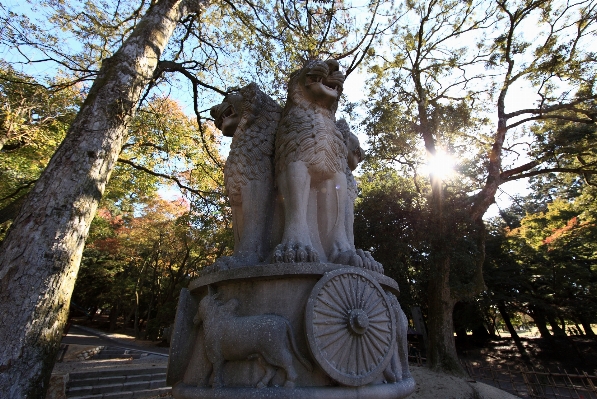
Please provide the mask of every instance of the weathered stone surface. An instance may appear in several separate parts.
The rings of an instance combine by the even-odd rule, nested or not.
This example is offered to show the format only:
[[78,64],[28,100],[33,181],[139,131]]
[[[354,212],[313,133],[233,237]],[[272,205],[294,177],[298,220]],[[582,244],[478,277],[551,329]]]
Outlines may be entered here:
[[364,399],[368,398],[373,399],[393,399],[404,398],[414,391],[415,383],[412,378],[402,384],[385,384],[369,385],[358,387],[327,386],[325,387],[299,387],[292,389],[284,389],[272,387],[259,390],[239,387],[235,388],[208,389],[181,384],[178,385],[173,388],[173,395],[178,399],[254,399]]
[[226,96],[223,102],[210,110],[217,127],[221,129],[224,135],[232,137],[231,147],[224,169],[225,185],[232,209],[232,219],[235,243],[233,256],[219,259],[214,266],[214,270],[262,262],[270,255],[272,244],[272,226],[279,225],[279,221],[274,222],[275,200],[273,161],[275,132],[282,109],[274,100],[260,90],[254,82]]
[[395,316],[389,301],[380,285],[366,271],[356,268],[342,268],[326,274],[317,283],[313,289],[306,306],[306,332],[311,351],[320,366],[336,381],[349,386],[362,386],[375,380],[386,368],[392,357],[396,336]]
[[[311,395],[327,397],[324,391],[318,393],[310,388],[317,387],[327,390],[341,382],[321,366],[321,362],[313,353],[317,350],[308,341],[309,331],[313,331],[312,317],[308,315],[310,298],[321,298],[320,305],[333,300],[344,303],[341,316],[322,322],[338,324],[347,340],[371,340],[372,334],[381,324],[390,334],[385,343],[385,350],[380,361],[375,358],[377,366],[370,371],[361,370],[370,384],[380,384],[389,388],[370,389],[371,398],[384,397],[387,390],[389,397],[398,398],[415,385],[411,377],[404,375],[393,384],[383,375],[395,356],[396,332],[407,329],[394,324],[396,317],[392,307],[391,294],[398,294],[398,287],[395,281],[381,274],[359,268],[332,264],[301,263],[260,265],[212,273],[195,280],[186,292],[181,295],[169,361],[168,382],[178,387],[173,391],[176,397],[245,397],[250,388],[271,396],[276,391],[285,398],[283,391],[290,391],[297,395]],[[268,327],[257,336],[250,336],[248,327],[231,327],[230,324],[242,324],[247,321],[275,325],[288,325],[298,350],[293,350],[290,341],[282,342],[281,334],[268,334]],[[275,347],[282,347],[286,359],[290,358],[296,377],[289,378],[285,370],[273,356],[269,357],[267,348],[257,347],[263,342]],[[213,349],[225,352],[214,340],[213,336],[226,341],[227,346],[222,365],[214,368]],[[228,319],[216,328],[221,334],[210,332],[210,323],[217,325],[219,320]],[[348,377],[348,382],[357,385],[366,379],[359,377]],[[346,359],[355,358],[354,347],[345,350]],[[368,327],[364,318],[358,319],[359,311],[371,316]],[[346,284],[345,278],[360,277],[359,283]],[[208,315],[199,309],[201,302],[206,308],[216,308]],[[173,370],[184,371],[184,377],[172,378]],[[305,356],[313,367],[312,371],[300,361]],[[220,382],[215,382],[215,368],[220,368]],[[330,392],[331,397],[347,393],[343,388],[336,393]],[[287,383],[290,378],[295,388],[283,387]],[[341,290],[343,296],[332,294],[334,298],[326,295]],[[197,325],[192,325],[192,320],[198,313]],[[318,296],[322,286],[326,297]],[[275,371],[273,376],[266,373],[267,368]],[[239,342],[237,348],[230,342]],[[328,282],[336,284],[326,288]],[[254,343],[259,336],[262,342]],[[342,279],[336,283],[335,277]],[[379,302],[373,298],[383,298]]]
[[335,121],[335,113],[345,77],[334,60],[322,61],[314,60],[291,76],[284,110],[253,83],[227,95],[222,103],[210,109],[217,127],[227,136],[233,137],[229,156],[225,166],[225,183],[232,210],[235,245],[233,256],[219,258],[214,265],[204,269],[206,273],[271,261],[280,262],[327,262],[362,267],[383,273],[383,266],[375,261],[369,252],[355,248],[353,229],[356,183],[352,173],[363,157],[358,139],[351,131],[345,120]]
[[[207,285],[229,280],[238,280],[258,278],[262,277],[267,278],[277,276],[287,276],[314,275],[317,279],[324,274],[347,266],[329,263],[305,263],[282,263],[259,265],[255,265],[247,268],[243,268],[221,271],[218,273],[204,275],[192,281],[189,285],[189,290],[193,292]],[[397,293],[399,292],[398,284],[392,279],[380,273],[369,271],[370,275],[374,277],[378,282],[384,286],[389,287]]]
[[211,110],[217,125],[225,135],[233,136],[231,151],[225,167],[225,181],[233,212],[235,247],[233,256],[219,259],[181,293],[172,338],[168,376],[175,398],[321,398],[398,399],[408,396],[416,385],[408,369],[406,340],[407,320],[396,297],[399,293],[397,282],[383,274],[383,268],[368,252],[355,248],[353,229],[356,182],[352,174],[363,156],[358,140],[344,120],[336,121],[335,113],[345,78],[336,61],[313,60],[290,77],[286,105],[283,111],[253,83],[232,93]]
[[204,340],[206,354],[212,368],[213,388],[223,387],[222,370],[225,362],[237,360],[255,359],[264,370],[265,374],[255,387],[262,388],[268,386],[276,372],[276,367],[284,370],[286,377],[284,387],[294,388],[297,374],[292,363],[294,355],[307,370],[312,371],[312,364],[298,351],[292,329],[288,320],[281,316],[268,314],[248,316],[239,316],[235,314],[239,303],[235,298],[223,303],[217,299],[218,294],[208,294],[201,300],[194,322],[198,325],[203,322]]

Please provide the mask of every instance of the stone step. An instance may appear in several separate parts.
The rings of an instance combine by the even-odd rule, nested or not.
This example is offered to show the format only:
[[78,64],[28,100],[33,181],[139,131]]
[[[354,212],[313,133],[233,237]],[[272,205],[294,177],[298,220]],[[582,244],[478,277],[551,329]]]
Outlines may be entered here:
[[153,367],[149,368],[124,368],[104,370],[96,370],[77,372],[72,372],[69,374],[70,380],[76,379],[97,378],[113,376],[129,375],[152,374],[166,373],[167,369],[166,367]]
[[[85,386],[90,386],[111,384],[140,381],[149,381],[166,380],[166,373],[149,373],[147,374],[133,374],[127,375],[121,374],[109,376],[94,376],[90,378],[78,378],[74,379],[71,377],[68,384],[69,388]],[[144,370],[147,371],[154,371],[152,370]]]
[[155,396],[164,395],[171,392],[171,387],[159,387],[161,388],[139,390],[135,391],[114,392],[110,393],[97,394],[77,396],[68,396],[69,399],[124,399],[143,398]]
[[166,382],[164,378],[159,380],[151,381],[132,381],[117,383],[98,385],[94,385],[73,387],[69,387],[67,391],[67,397],[70,398],[84,396],[114,394],[119,393],[140,391],[166,387]]
[[96,360],[115,359],[122,359],[127,358],[138,359],[142,357],[147,356],[146,354],[132,353],[128,354],[124,354],[120,352],[121,353],[108,354],[100,353],[92,357],[92,359]]
[[97,399],[110,398],[114,399],[119,398],[137,398],[151,396],[156,396],[162,393],[169,392],[170,388],[166,387],[166,367],[154,367],[146,368],[122,368],[107,370],[95,370],[76,372],[70,373],[66,392],[67,398],[72,399],[76,398]]
[[146,352],[129,349],[109,346],[107,347],[103,347],[99,352],[92,355],[92,359],[115,359],[130,358],[137,359],[149,355]]

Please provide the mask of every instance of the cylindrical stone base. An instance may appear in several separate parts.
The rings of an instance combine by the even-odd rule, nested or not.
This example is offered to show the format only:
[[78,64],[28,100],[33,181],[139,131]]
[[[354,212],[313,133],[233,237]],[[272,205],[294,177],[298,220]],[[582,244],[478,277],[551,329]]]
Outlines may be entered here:
[[[305,313],[309,299],[317,283],[328,273],[342,274],[344,270],[359,273],[382,291],[398,294],[398,287],[394,280],[375,272],[366,271],[342,265],[310,263],[259,265],[212,273],[195,280],[181,293],[172,340],[167,379],[176,399],[221,398],[237,399],[244,398],[328,398],[357,399],[404,398],[413,392],[415,384],[406,370],[399,382],[387,383],[383,370],[375,370],[367,386],[343,386],[325,371],[313,355],[307,339],[307,318]],[[351,295],[353,290],[346,285],[346,294]],[[266,377],[268,368],[271,378]],[[357,350],[350,347],[342,350]],[[352,355],[348,351],[346,359]]]

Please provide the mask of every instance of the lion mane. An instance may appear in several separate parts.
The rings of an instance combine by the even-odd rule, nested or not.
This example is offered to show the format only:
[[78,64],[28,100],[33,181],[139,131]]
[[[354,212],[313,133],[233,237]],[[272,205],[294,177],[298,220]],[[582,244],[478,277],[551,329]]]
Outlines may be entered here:
[[300,70],[292,74],[289,81],[287,102],[276,134],[276,152],[275,156],[276,172],[283,170],[288,163],[300,160],[305,162],[317,171],[326,172],[344,171],[347,151],[342,134],[335,126],[335,113],[337,106],[337,101],[328,108],[313,101],[306,92],[305,85],[308,75],[315,75],[336,86],[340,92],[344,78],[342,74],[330,73],[330,65],[325,62],[316,60],[309,63]]
[[240,121],[231,143],[230,150],[224,169],[225,186],[231,201],[235,203],[240,195],[241,188],[247,184],[249,180],[261,180],[273,183],[273,159],[276,127],[279,121],[282,109],[276,102],[258,88],[257,83],[251,83],[238,91],[243,100],[239,105]]

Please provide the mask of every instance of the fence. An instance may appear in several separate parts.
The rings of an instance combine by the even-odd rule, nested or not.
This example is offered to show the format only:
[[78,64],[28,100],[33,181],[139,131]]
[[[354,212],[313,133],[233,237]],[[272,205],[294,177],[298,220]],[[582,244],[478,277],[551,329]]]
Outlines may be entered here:
[[[483,365],[469,362],[461,362],[472,379],[495,387],[522,398],[539,399],[597,399],[597,371],[592,374],[575,369],[576,373],[568,373],[565,369],[554,372],[549,369],[538,371],[533,368],[529,369],[522,369],[507,367]],[[411,349],[408,357],[409,363],[423,366],[426,362],[426,358],[421,355],[420,351]]]
[[522,398],[543,399],[597,399],[597,373],[591,374],[576,370],[576,375],[560,370],[554,372],[548,369],[544,371],[538,371],[534,369],[517,369],[506,367],[486,366],[470,363],[463,363],[471,378],[511,393]]

